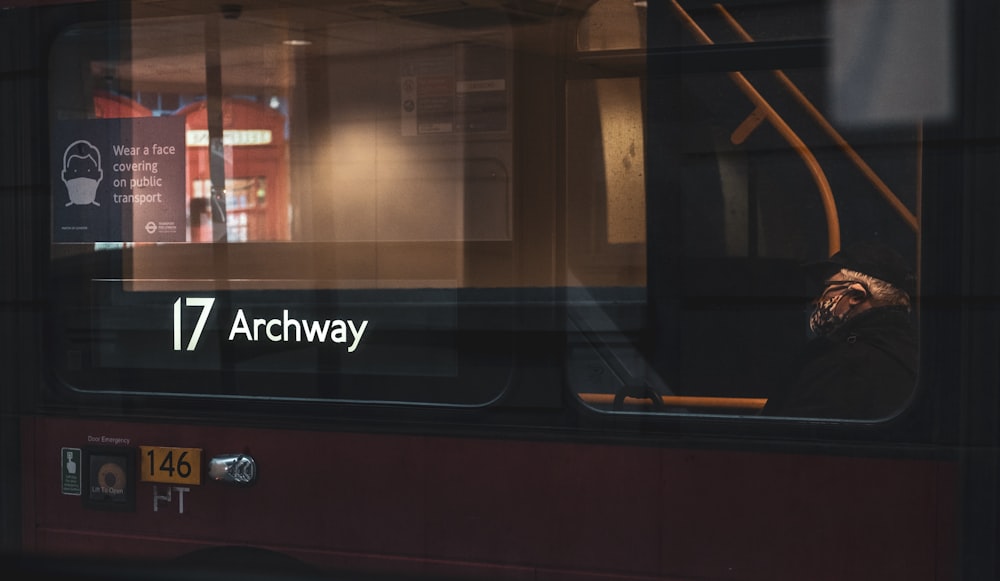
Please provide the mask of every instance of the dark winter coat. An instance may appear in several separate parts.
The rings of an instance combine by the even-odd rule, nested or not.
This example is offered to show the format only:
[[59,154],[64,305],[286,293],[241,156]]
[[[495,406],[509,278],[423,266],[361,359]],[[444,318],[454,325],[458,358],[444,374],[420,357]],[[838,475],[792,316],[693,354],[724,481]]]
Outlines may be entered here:
[[917,333],[906,310],[896,307],[883,307],[870,310],[850,319],[828,336],[816,338],[806,345],[794,377],[783,394],[777,394],[769,400],[763,411],[764,415],[854,419],[876,419],[891,416],[905,406],[916,385],[918,361]]

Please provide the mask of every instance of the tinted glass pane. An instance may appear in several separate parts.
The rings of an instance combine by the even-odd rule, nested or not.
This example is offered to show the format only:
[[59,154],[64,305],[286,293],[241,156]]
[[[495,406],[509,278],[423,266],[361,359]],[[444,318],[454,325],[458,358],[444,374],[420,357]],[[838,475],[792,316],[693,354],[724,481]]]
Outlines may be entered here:
[[320,6],[295,10],[243,9],[236,19],[213,12],[169,17],[169,6],[136,5],[131,22],[82,24],[61,35],[52,55],[53,288],[63,309],[56,317],[56,359],[72,387],[85,390],[479,405],[502,394],[510,366],[512,260],[511,31],[502,13],[492,13],[466,29],[422,14],[355,13],[361,6]]
[[[829,112],[831,88],[822,60],[804,67],[793,58],[823,36],[816,5],[757,2],[726,7],[688,2],[658,4],[656,10],[610,0],[593,5],[578,40],[581,75],[567,80],[567,274],[569,297],[567,373],[573,389],[584,402],[602,411],[708,413],[874,419],[891,415],[904,407],[916,385],[917,343],[912,306],[918,246],[922,135],[919,122],[871,126],[838,124]],[[850,267],[896,286],[888,289],[859,275],[816,270],[814,264],[842,250],[853,252]],[[645,54],[640,62],[627,49],[676,46],[680,37],[695,41],[704,51],[676,50]],[[762,57],[760,41],[799,38],[806,44],[770,45],[775,51]],[[857,279],[859,287],[823,286],[828,277]],[[883,246],[897,253],[886,266]],[[760,67],[769,60],[783,68]],[[740,43],[723,51],[721,43]]]

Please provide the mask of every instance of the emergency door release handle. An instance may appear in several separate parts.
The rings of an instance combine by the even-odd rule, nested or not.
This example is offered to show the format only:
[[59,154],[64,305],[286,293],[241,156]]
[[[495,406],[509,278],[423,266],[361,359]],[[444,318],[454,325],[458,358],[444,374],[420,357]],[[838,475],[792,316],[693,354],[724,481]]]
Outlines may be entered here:
[[256,462],[249,454],[230,454],[213,457],[209,462],[208,475],[214,480],[232,484],[246,486],[254,483],[256,476]]

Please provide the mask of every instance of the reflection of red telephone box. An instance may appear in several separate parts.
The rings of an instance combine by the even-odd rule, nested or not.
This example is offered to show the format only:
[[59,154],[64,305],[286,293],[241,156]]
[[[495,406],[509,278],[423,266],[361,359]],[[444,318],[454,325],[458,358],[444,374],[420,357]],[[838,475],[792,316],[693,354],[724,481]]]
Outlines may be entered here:
[[[223,99],[223,139],[225,155],[227,240],[231,242],[271,240],[288,240],[290,231],[289,218],[288,167],[285,133],[285,115],[259,103],[238,99]],[[207,104],[198,101],[175,113],[185,117],[187,156],[187,191],[191,241],[209,241],[213,239],[210,200],[211,190]]]
[[103,91],[96,91],[93,98],[94,104],[94,116],[97,118],[127,118],[148,117],[152,117],[152,112],[147,108],[127,97]]

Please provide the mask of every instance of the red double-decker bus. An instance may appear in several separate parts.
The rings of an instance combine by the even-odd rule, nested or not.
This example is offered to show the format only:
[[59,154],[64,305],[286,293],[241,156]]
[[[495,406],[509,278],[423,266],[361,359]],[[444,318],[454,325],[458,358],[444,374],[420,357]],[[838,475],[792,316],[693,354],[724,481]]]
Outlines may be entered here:
[[265,577],[592,580],[990,579],[998,573],[998,235],[997,5],[987,1],[701,0],[382,0],[201,2],[124,1],[1,3],[0,308],[3,323],[0,512],[5,567],[16,573],[125,577],[254,574]]

